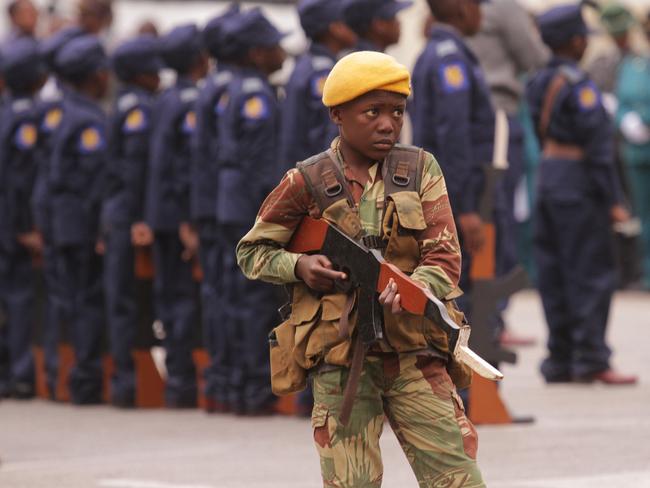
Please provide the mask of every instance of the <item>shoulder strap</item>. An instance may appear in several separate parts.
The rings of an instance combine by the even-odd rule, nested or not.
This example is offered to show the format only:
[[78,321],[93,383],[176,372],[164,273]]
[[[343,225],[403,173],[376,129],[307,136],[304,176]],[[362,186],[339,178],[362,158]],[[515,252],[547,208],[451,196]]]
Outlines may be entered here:
[[552,79],[547,87],[543,102],[538,129],[542,143],[546,138],[551,118],[553,112],[559,95],[562,90],[569,82],[569,80],[563,70],[560,70]]
[[404,191],[414,191],[419,192],[421,187],[421,180],[424,162],[424,153],[423,149],[412,146],[397,144],[392,150],[386,159],[382,171],[385,189],[384,194],[386,200],[392,194]]
[[321,213],[335,203],[342,199],[346,199],[350,207],[354,207],[354,199],[348,187],[344,176],[341,170],[335,161],[335,156],[332,150],[330,149],[299,163],[298,162],[297,167],[305,179],[307,186]]

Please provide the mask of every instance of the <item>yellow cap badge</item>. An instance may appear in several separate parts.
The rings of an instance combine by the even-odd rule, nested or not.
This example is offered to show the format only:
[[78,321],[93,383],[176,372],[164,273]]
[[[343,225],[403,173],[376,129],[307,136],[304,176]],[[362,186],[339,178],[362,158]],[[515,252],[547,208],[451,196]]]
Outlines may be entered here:
[[186,113],[183,124],[183,132],[187,134],[193,133],[196,127],[196,113],[192,110]]
[[36,144],[37,138],[37,130],[35,125],[30,123],[24,123],[17,129],[15,141],[17,147],[23,150],[32,148]]
[[587,86],[580,89],[579,94],[579,103],[581,108],[585,110],[593,109],[597,105],[598,101],[598,95],[594,88],[590,86]]
[[447,93],[462,91],[468,87],[468,82],[464,65],[460,63],[452,63],[450,64],[443,65],[442,70],[442,79],[444,88]]
[[259,96],[253,96],[246,101],[244,105],[242,110],[242,114],[246,119],[255,120],[259,120],[265,118],[268,114],[268,108],[267,103],[263,97]]
[[84,129],[81,134],[79,147],[81,152],[86,154],[95,152],[103,147],[103,138],[100,132],[97,128],[92,127]]
[[59,108],[52,108],[47,112],[43,121],[43,127],[45,130],[50,132],[56,129],[59,125],[62,119],[63,111]]
[[124,127],[125,132],[130,133],[137,132],[142,130],[146,128],[147,124],[146,117],[144,113],[141,109],[137,108],[130,112],[127,116],[125,120]]

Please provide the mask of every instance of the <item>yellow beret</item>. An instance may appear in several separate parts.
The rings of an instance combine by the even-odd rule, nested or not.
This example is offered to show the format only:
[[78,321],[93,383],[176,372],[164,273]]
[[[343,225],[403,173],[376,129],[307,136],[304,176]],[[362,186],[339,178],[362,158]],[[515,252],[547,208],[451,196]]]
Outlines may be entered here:
[[400,64],[392,57],[383,53],[370,51],[360,51],[348,55],[340,59],[334,66],[324,84],[322,100],[325,106],[330,107],[336,106],[355,99],[373,90],[382,90],[399,93],[406,96],[410,96],[410,74],[406,67]]

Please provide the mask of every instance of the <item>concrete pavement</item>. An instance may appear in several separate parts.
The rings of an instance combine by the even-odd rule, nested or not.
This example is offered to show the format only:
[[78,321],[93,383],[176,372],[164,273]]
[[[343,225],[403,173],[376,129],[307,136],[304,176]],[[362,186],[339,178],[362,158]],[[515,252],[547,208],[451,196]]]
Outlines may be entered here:
[[[141,411],[119,411],[106,407],[77,408],[40,401],[26,402],[2,401],[0,405],[0,488],[307,488],[320,486],[318,459],[312,444],[309,421],[284,417],[244,419],[228,415],[210,417],[201,412]],[[623,371],[639,373],[642,383],[636,387],[610,387],[586,385],[545,386],[536,369],[544,353],[545,328],[538,296],[526,291],[513,299],[507,317],[514,331],[538,336],[539,346],[520,350],[520,364],[503,368],[506,375],[501,394],[514,414],[533,414],[537,420],[534,425],[480,426],[479,463],[490,488],[650,488],[650,294],[626,293],[616,296],[608,335],[614,351],[613,363]],[[382,440],[385,470],[384,487],[416,487],[415,480],[390,428],[386,426]]]

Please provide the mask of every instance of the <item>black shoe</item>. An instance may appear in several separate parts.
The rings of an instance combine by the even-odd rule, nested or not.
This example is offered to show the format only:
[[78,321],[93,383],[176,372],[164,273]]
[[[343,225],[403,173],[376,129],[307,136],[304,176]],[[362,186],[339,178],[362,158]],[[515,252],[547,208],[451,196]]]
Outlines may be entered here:
[[111,406],[122,409],[132,409],[136,407],[134,395],[117,395],[110,398],[112,399],[110,401]]
[[23,382],[17,382],[12,385],[11,392],[11,397],[15,399],[22,400],[27,400],[31,399],[35,397],[35,389],[33,383]]
[[169,409],[192,409],[197,408],[198,404],[196,398],[180,398],[176,399],[166,399],[165,406]]

